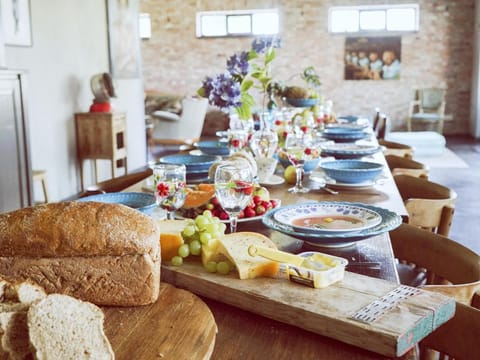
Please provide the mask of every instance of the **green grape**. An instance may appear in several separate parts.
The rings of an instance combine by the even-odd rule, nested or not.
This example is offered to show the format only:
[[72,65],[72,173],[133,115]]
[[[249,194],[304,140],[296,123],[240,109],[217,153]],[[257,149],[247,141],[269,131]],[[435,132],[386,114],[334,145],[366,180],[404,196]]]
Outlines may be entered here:
[[187,244],[182,244],[178,249],[178,255],[183,258],[185,258],[189,256],[190,252],[189,245]]
[[195,223],[196,225],[200,231],[204,230],[205,227],[208,222],[209,224],[209,220],[206,217],[202,215],[198,215],[195,219]]
[[183,230],[183,236],[188,237],[190,237],[194,235],[196,231],[195,225],[191,224],[193,225],[187,225]]
[[217,271],[217,263],[214,261],[208,261],[205,265],[205,270],[206,268],[207,272],[213,273]]
[[230,273],[231,269],[231,267],[229,263],[225,261],[220,261],[217,265],[217,270],[220,274],[224,274],[225,275]]
[[212,214],[210,210],[204,210],[203,212],[203,216],[207,217],[205,218],[210,218],[210,219],[212,218]]
[[193,255],[199,255],[201,252],[201,243],[197,240],[193,240],[195,241],[190,242],[189,247],[190,253]]
[[183,258],[180,256],[174,256],[171,260],[171,264],[175,266],[181,266],[183,263]]
[[219,228],[217,223],[213,223],[213,222],[206,225],[204,230],[209,233],[212,234],[218,230]]
[[223,234],[225,233],[226,229],[227,228],[225,223],[219,223],[219,231]]
[[210,233],[206,232],[202,232],[200,235],[200,242],[203,244],[208,244],[208,242],[212,239],[212,235]]
[[215,232],[211,234],[212,239],[219,239],[221,238],[223,234],[219,231],[218,230],[216,231]]

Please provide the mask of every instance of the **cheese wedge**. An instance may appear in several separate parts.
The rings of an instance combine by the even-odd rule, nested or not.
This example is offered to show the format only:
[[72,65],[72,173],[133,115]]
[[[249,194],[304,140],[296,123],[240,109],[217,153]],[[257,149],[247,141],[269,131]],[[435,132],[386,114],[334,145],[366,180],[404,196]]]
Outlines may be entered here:
[[261,234],[252,232],[239,232],[226,235],[219,240],[217,252],[226,256],[235,266],[238,272],[240,279],[250,279],[260,277],[275,277],[279,270],[279,263],[259,256],[252,257],[248,252],[248,248],[252,245],[277,249],[276,245],[267,237]]
[[158,222],[160,227],[160,239],[161,257],[162,261],[169,261],[178,254],[178,249],[184,242],[183,238],[181,234],[183,230],[189,222],[186,220],[163,220]]

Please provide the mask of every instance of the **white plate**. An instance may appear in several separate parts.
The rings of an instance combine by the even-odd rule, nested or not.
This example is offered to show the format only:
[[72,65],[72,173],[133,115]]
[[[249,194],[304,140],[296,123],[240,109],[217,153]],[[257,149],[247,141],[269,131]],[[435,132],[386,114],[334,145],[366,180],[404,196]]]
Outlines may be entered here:
[[[357,232],[371,228],[379,224],[382,220],[381,215],[375,211],[356,204],[329,202],[319,202],[317,203],[307,203],[285,206],[275,211],[273,218],[279,223],[284,224],[304,233],[334,233]],[[321,224],[315,225],[306,225],[302,222],[308,218],[319,218],[325,219]]]
[[260,185],[279,185],[284,183],[285,181],[285,179],[281,176],[273,174],[268,180],[261,182],[260,181]]

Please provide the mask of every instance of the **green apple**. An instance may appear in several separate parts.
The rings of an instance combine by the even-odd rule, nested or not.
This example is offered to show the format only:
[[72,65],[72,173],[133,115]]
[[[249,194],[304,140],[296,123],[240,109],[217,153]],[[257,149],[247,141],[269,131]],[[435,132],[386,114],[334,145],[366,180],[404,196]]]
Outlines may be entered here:
[[258,196],[264,201],[270,201],[270,194],[267,188],[266,188],[262,186],[258,186],[254,188],[253,196]]

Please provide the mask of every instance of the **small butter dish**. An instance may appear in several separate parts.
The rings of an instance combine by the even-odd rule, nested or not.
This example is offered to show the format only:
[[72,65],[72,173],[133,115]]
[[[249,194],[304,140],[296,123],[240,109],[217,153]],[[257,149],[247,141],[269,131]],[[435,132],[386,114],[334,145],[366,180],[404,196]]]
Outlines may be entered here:
[[314,288],[324,288],[334,283],[342,280],[344,276],[345,268],[349,263],[346,259],[318,252],[306,252],[296,255],[305,259],[301,265],[285,264],[285,269],[287,277],[290,281]]

